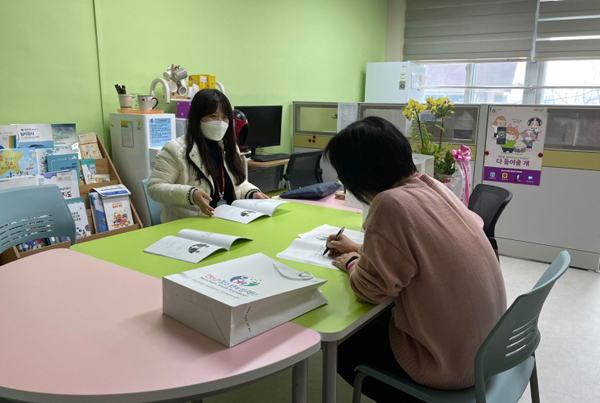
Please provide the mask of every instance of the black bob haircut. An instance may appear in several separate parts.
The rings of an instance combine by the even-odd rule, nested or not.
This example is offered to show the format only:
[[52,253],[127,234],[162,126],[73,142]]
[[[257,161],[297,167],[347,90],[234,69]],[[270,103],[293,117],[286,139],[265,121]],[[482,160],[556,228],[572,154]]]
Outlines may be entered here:
[[345,187],[349,191],[362,203],[369,204],[377,193],[390,189],[393,185],[417,172],[412,157],[412,150],[408,140],[393,124],[386,120],[372,115],[351,124],[334,136],[325,149],[324,156],[332,165],[337,172],[339,179]]

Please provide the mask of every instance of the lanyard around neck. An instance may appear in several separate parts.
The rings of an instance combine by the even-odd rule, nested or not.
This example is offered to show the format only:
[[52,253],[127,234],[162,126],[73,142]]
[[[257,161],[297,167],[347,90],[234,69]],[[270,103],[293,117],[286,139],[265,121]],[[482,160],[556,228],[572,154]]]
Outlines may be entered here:
[[225,174],[223,157],[221,153],[220,152],[221,170],[221,186],[215,181],[220,200],[223,200],[225,192]]

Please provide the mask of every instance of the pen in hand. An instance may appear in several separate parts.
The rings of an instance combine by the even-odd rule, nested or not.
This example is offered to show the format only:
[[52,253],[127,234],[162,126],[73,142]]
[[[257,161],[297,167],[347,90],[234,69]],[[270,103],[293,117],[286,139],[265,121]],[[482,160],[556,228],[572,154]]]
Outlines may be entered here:
[[[337,241],[344,231],[345,229],[345,227],[342,227],[336,235],[333,240],[333,241]],[[328,247],[326,247],[324,252],[323,255],[323,256],[331,249]]]

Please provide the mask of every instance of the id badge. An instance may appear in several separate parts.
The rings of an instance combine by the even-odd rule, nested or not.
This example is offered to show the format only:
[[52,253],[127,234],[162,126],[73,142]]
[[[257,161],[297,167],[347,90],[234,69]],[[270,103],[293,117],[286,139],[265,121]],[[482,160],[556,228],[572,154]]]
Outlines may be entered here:
[[217,201],[217,207],[222,205],[227,204],[226,200],[222,199],[221,199]]

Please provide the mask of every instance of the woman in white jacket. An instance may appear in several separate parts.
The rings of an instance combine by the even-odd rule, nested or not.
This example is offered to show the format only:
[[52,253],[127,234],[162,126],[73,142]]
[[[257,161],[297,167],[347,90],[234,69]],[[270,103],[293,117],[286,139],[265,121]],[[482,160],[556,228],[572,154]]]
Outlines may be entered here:
[[215,207],[224,203],[231,204],[235,199],[247,198],[264,199],[268,197],[246,180],[244,163],[237,147],[233,127],[233,117],[230,102],[224,94],[216,90],[206,89],[197,93],[192,101],[188,118],[188,126],[186,135],[168,142],[158,154],[153,170],[148,182],[148,190],[150,197],[160,203],[161,221],[166,222],[202,214],[212,216]]

